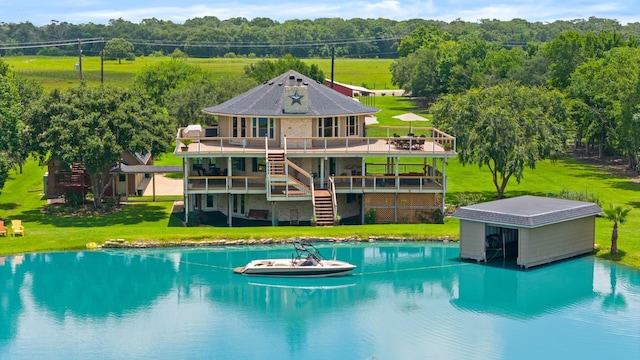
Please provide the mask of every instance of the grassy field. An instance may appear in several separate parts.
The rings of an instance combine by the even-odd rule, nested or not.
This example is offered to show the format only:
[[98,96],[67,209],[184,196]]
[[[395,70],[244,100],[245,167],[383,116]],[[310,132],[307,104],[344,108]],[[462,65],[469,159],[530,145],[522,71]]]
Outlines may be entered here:
[[[16,72],[41,83],[47,89],[73,87],[80,81],[80,75],[76,68],[78,61],[77,57],[18,56],[1,58]],[[389,68],[393,60],[387,59],[336,59],[334,68],[335,74],[335,81],[374,89],[397,89],[391,82],[391,76]],[[167,60],[167,57],[140,57],[133,61],[124,61],[120,64],[116,61],[105,61],[103,75],[104,83],[116,86],[128,86],[132,83],[136,73],[145,66]],[[221,76],[242,73],[247,65],[260,61],[260,59],[239,58],[233,59],[221,58],[201,59],[189,58],[188,62],[202,67],[217,76]],[[101,62],[99,57],[84,57],[82,63],[82,72],[83,78],[89,85],[98,85],[101,80]],[[331,71],[331,59],[304,59],[307,64],[317,64],[323,71],[326,77],[330,79]]]

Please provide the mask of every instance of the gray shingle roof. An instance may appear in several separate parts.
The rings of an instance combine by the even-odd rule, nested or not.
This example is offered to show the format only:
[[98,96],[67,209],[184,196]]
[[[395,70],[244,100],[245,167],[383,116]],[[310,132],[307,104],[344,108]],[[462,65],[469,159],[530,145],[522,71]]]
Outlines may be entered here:
[[[320,83],[295,71],[291,70],[221,104],[203,109],[204,113],[215,115],[259,116],[270,117],[306,117],[374,114],[378,112],[378,108],[367,106]],[[289,85],[289,76],[294,76],[296,80],[301,79],[301,81],[296,83],[303,84],[308,87],[308,112],[301,114],[285,114],[284,109],[284,101],[291,99],[283,97],[285,85]]]
[[587,202],[532,196],[527,195],[514,198],[510,198],[462,207],[454,213],[453,217],[473,221],[530,228],[596,215],[603,211],[597,204]]
[[130,165],[122,164],[119,166],[114,166],[109,172],[116,173],[175,173],[182,172],[183,170],[182,166],[167,166],[145,165]]

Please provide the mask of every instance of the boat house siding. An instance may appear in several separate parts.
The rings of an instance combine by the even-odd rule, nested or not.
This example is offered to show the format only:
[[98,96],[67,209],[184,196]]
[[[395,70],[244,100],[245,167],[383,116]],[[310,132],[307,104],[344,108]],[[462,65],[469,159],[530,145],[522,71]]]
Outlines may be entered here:
[[[592,252],[594,247],[595,237],[595,217],[602,211],[599,206],[591,203],[576,201],[530,196],[522,196],[516,198],[506,199],[463,207],[452,216],[460,218],[460,258],[465,259],[473,259],[477,261],[489,261],[494,257],[517,256],[516,264],[526,268]],[[488,238],[493,235],[498,241],[497,246],[490,244]]]

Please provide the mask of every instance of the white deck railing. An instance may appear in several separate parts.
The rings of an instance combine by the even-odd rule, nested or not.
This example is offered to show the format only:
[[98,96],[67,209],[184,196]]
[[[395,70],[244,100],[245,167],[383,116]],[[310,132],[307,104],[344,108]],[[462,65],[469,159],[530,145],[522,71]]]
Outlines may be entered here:
[[[355,155],[391,155],[395,156],[405,154],[419,155],[448,154],[455,154],[456,144],[456,139],[452,136],[433,128],[413,128],[414,136],[406,136],[394,137],[393,133],[376,137],[283,137],[281,146],[286,154],[333,154],[337,153]],[[198,156],[220,154],[243,154],[247,153],[266,154],[268,150],[270,140],[263,137],[247,137],[243,138],[231,137],[193,137],[185,138],[177,136],[175,154],[186,155],[193,154]],[[181,149],[185,142],[189,142],[188,150]],[[391,132],[392,127],[388,127],[387,133]],[[182,135],[182,128],[177,133]]]

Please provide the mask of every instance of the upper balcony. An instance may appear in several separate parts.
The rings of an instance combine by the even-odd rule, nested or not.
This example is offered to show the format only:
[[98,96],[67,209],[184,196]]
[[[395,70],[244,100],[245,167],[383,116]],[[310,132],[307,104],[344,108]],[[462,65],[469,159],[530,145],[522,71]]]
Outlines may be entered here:
[[185,133],[185,128],[179,128],[174,154],[178,156],[199,157],[226,155],[230,156],[237,155],[244,156],[253,154],[264,157],[267,152],[277,150],[282,151],[286,154],[301,157],[314,157],[322,155],[336,157],[370,156],[431,157],[451,157],[456,156],[456,138],[435,128],[407,127],[378,127],[387,134],[383,136],[349,137],[284,137],[280,139],[269,139],[265,137],[230,137],[206,136],[207,132],[201,132],[195,136]]

